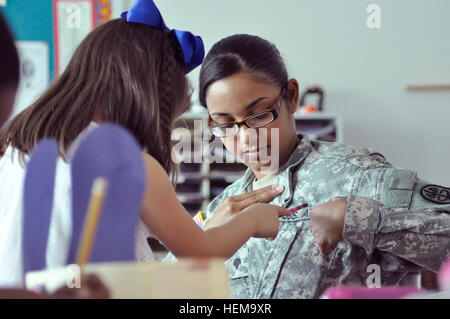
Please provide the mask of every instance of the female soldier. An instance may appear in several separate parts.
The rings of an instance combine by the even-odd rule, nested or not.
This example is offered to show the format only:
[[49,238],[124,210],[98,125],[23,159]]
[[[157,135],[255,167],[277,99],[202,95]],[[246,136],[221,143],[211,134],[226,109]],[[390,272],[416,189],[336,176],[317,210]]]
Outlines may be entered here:
[[[274,242],[252,238],[228,261],[233,296],[241,298],[317,298],[330,285],[365,285],[375,263],[379,268],[381,285],[396,285],[408,279],[415,273],[425,270],[437,271],[450,252],[450,189],[428,183],[418,178],[416,172],[394,167],[381,155],[368,150],[335,143],[311,140],[306,135],[297,135],[293,114],[297,108],[299,92],[297,80],[289,78],[280,53],[273,44],[256,36],[241,34],[225,38],[214,45],[203,62],[200,74],[200,103],[208,109],[212,134],[221,139],[225,147],[248,166],[247,172],[210,203],[206,211],[207,219],[206,229],[227,220],[234,213],[227,204],[233,203],[228,198],[270,184],[284,185],[284,192],[270,202],[288,208],[307,203],[308,207],[280,219],[280,233]],[[273,169],[274,162],[279,164],[279,169]]]

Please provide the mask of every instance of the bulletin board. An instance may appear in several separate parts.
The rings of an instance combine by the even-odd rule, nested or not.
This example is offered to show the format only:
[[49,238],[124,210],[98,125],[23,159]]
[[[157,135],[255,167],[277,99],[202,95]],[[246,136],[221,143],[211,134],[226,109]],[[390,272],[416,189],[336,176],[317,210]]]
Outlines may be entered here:
[[66,67],[74,51],[79,44],[90,31],[97,26],[111,19],[112,17],[111,0],[53,0],[54,34],[55,62],[55,75],[58,76]]

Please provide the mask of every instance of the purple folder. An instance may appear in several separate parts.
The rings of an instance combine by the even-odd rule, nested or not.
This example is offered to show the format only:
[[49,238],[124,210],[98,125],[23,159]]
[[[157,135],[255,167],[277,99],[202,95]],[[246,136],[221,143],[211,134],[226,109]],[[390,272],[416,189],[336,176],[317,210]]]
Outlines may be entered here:
[[97,229],[95,240],[92,247],[90,262],[135,261],[135,232],[140,210],[144,189],[146,185],[146,176],[143,164],[142,151],[132,135],[125,129],[117,125],[109,124],[102,124],[91,132],[82,140],[73,157],[71,165],[72,183],[72,206],[73,222],[72,235],[68,263],[75,263],[78,246],[90,197],[92,185],[95,178],[100,177],[106,178],[108,182],[107,191]]
[[44,139],[38,143],[37,147],[33,151],[28,162],[25,177],[24,187],[23,208],[24,212],[23,219],[22,247],[23,251],[23,268],[24,274],[29,271],[40,270],[46,268],[46,252],[52,208],[55,179],[56,163],[58,155],[58,147],[56,141],[48,139]]
[[413,287],[405,287],[401,286],[393,287],[389,287],[371,288],[356,286],[340,286],[338,287],[332,287],[327,289],[321,297],[323,299],[398,299],[403,298],[410,294],[424,293],[424,291]]

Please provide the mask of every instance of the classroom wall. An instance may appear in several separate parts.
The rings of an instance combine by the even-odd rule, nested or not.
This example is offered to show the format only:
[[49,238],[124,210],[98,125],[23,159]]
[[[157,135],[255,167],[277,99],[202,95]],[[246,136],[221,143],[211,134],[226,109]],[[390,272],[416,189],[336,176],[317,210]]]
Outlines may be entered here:
[[54,72],[53,39],[53,25],[52,4],[52,0],[7,0],[7,3],[6,7],[0,7],[0,11],[5,17],[8,22],[16,40],[27,41],[43,41],[49,43],[50,77],[53,78]]
[[[450,83],[450,1],[446,0],[280,0],[232,0],[222,1],[200,0],[155,0],[169,26],[190,30],[203,36],[207,50],[219,39],[235,33],[247,33],[259,35],[274,42],[286,59],[290,76],[297,78],[301,86],[318,83],[326,89],[324,109],[328,112],[342,115],[344,127],[344,143],[352,145],[370,147],[382,152],[393,165],[417,171],[421,177],[433,183],[450,186],[450,90],[419,92],[405,91],[407,84]],[[372,3],[379,4],[381,11],[381,28],[371,30],[366,26],[367,6]],[[190,76],[195,86],[198,80],[198,70],[194,70]]]

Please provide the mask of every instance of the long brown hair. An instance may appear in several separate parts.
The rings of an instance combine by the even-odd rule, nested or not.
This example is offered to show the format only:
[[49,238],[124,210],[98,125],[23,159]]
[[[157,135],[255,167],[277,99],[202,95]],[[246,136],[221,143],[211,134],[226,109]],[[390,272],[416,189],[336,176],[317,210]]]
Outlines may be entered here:
[[171,159],[171,134],[173,123],[176,117],[186,110],[189,105],[189,87],[185,74],[185,67],[181,59],[176,41],[170,32],[162,31],[144,24],[128,23],[123,19],[115,19],[95,28],[78,46],[64,72],[38,100],[18,115],[0,131],[0,154],[3,155],[10,144],[19,151],[22,157],[30,152],[39,140],[45,138],[57,139],[61,155],[66,156],[68,147],[96,116],[100,116],[101,121],[116,123],[128,129],[134,136],[146,152],[155,157],[168,173],[175,173],[175,165]]

